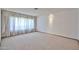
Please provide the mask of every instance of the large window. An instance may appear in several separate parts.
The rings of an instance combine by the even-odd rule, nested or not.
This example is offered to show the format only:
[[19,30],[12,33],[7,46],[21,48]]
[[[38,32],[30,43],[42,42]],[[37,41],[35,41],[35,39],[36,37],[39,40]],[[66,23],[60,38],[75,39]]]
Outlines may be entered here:
[[22,31],[26,31],[26,30],[30,31],[34,29],[34,20],[30,18],[17,17],[10,16],[9,18],[9,22],[10,28],[9,26],[10,32],[14,32],[15,30],[15,32]]
[[3,10],[2,11],[2,17],[1,28],[2,26],[1,31],[2,29],[1,33],[2,37],[10,36],[15,35],[21,34],[24,33],[35,32],[36,30],[36,16],[27,15],[14,12]]

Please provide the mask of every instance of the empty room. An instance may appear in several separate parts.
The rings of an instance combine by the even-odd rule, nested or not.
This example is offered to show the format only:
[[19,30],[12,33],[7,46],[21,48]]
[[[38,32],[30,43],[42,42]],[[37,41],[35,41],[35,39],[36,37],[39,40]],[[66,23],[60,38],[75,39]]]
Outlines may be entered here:
[[79,9],[77,8],[1,8],[0,11],[0,25],[1,23],[0,29],[1,27],[0,32],[1,36],[0,43],[0,50],[79,50],[79,25],[78,27],[79,23],[78,24],[79,20]]

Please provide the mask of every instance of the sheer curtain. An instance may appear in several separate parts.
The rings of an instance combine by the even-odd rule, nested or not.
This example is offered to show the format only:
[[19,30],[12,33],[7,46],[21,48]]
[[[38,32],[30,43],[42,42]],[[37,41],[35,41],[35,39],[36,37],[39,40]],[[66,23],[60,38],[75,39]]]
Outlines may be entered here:
[[36,30],[36,16],[33,16],[21,14],[13,12],[11,12],[3,10],[2,13],[2,35],[3,37],[15,35],[24,33],[35,32]]
[[17,34],[21,33],[30,32],[34,31],[34,19],[29,18],[17,17],[10,16],[9,19],[9,30],[11,33],[15,32]]

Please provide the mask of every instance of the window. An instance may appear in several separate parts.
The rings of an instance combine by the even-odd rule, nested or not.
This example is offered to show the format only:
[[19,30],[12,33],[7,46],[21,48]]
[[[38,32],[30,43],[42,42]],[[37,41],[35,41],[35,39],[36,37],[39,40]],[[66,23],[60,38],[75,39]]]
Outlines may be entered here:
[[36,30],[36,16],[27,15],[19,13],[9,11],[3,10],[2,11],[2,21],[1,25],[2,23],[1,28],[2,26],[1,31],[2,29],[1,33],[2,37],[4,37],[16,35],[24,33],[35,32]]
[[10,27],[9,25],[10,32],[14,32],[15,30],[15,32],[22,31],[28,31],[26,30],[31,31],[34,29],[34,20],[30,18],[18,17],[10,16],[9,19],[9,23]]

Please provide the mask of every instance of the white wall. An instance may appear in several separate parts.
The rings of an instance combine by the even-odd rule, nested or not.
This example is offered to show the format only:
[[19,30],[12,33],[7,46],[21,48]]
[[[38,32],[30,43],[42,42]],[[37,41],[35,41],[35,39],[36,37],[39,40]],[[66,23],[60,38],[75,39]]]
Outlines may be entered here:
[[77,30],[78,26],[77,28],[78,24],[78,14],[77,16],[78,12],[77,9],[73,9],[71,10],[66,10],[56,13],[53,14],[52,12],[53,16],[54,14],[54,18],[51,24],[49,24],[49,20],[48,15],[39,16],[38,18],[38,22],[37,25],[38,23],[37,27],[38,31],[45,32],[49,33],[63,36],[73,38],[78,39],[77,35],[78,33],[78,28]]
[[1,42],[1,8],[0,10],[0,44]]
[[79,8],[78,10],[78,40],[79,38]]

